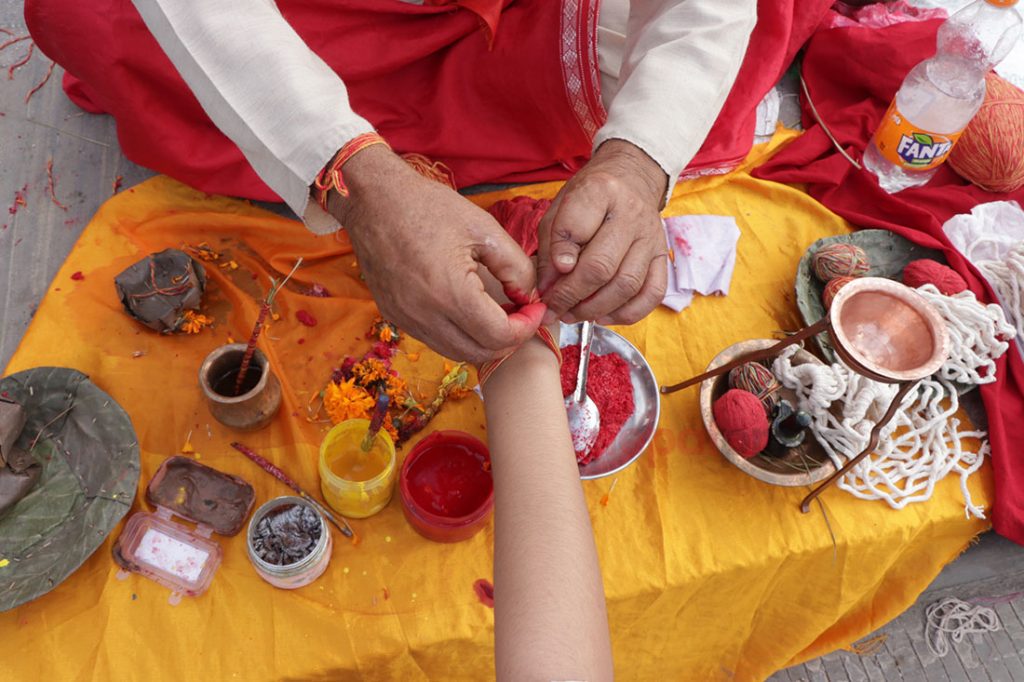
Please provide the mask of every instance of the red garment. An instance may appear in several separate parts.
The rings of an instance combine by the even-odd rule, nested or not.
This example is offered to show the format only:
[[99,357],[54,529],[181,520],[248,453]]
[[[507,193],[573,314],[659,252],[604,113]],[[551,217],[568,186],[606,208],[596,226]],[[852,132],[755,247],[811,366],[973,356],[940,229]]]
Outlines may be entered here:
[[491,206],[488,211],[520,246],[529,257],[535,254],[539,247],[539,223],[552,203],[549,199],[537,199],[525,196],[518,196],[512,199],[498,201]]
[[741,162],[751,149],[757,121],[756,110],[759,103],[776,84],[792,63],[798,51],[812,35],[832,5],[834,0],[759,0],[757,23],[751,37],[746,55],[732,90],[703,146],[684,172],[683,177],[690,177],[713,171],[730,170]]
[[[596,51],[597,0],[433,0],[423,5],[377,0],[277,0],[282,13],[311,48],[339,73],[348,87],[352,108],[371,122],[399,153],[417,152],[452,168],[459,188],[483,182],[516,182],[567,179],[589,158],[593,136],[604,121]],[[127,158],[208,192],[273,201],[278,197],[259,180],[235,145],[216,129],[128,0],[25,0],[26,21],[37,46],[66,69],[65,90],[85,111],[110,113],[117,120],[119,141]],[[832,0],[760,0],[758,20],[737,83],[691,169],[703,170],[734,166],[750,151],[757,104],[777,81],[829,6]]]
[[[983,278],[950,243],[941,229],[944,222],[954,215],[968,212],[977,204],[1000,200],[1014,200],[1024,204],[1024,189],[1010,194],[992,194],[967,183],[946,165],[926,186],[890,195],[879,188],[876,178],[865,170],[857,170],[837,152],[805,104],[804,121],[807,131],[754,173],[757,177],[787,183],[806,183],[809,194],[858,227],[888,229],[920,245],[942,250],[953,269],[965,278],[969,286],[982,302],[994,302],[996,298]],[[803,74],[816,109],[842,147],[857,160],[908,70],[935,52],[935,33],[941,21],[905,23],[880,29],[838,28],[820,30],[809,43],[803,62]],[[996,498],[992,517],[996,532],[1024,545],[1024,375],[1024,363],[1014,346],[997,363],[998,382],[980,387],[988,415]]]
[[[417,152],[451,167],[460,187],[483,182],[564,179],[589,158],[592,137],[605,118],[599,95],[596,35],[597,0],[490,0],[503,8],[492,48],[480,14],[454,5],[417,5],[395,0],[277,0],[281,12],[311,48],[340,74],[347,86],[352,107],[374,125],[398,152]],[[236,146],[214,126],[128,0],[26,0],[26,24],[38,46],[72,75],[66,90],[86,111],[107,111],[117,120],[119,141],[127,158],[209,192],[266,200],[279,200],[256,176]],[[488,4],[473,0],[474,8]]]

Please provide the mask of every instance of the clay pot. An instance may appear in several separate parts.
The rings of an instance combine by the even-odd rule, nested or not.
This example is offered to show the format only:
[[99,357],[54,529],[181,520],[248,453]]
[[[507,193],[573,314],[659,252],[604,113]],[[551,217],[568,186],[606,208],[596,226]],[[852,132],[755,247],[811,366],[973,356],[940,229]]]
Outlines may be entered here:
[[236,343],[219,346],[205,358],[199,371],[199,382],[208,404],[211,413],[216,420],[228,427],[244,431],[257,430],[267,425],[279,409],[281,401],[281,385],[270,367],[267,358],[259,349],[255,351],[240,395],[234,396],[235,379],[246,348],[245,344]]

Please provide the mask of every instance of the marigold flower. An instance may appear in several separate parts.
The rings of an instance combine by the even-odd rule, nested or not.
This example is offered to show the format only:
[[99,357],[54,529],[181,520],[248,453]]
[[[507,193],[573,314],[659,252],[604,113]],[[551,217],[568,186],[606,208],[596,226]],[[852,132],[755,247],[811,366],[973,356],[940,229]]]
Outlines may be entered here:
[[374,398],[363,388],[355,384],[355,378],[338,383],[330,382],[327,386],[324,393],[323,406],[331,421],[336,424],[346,420],[359,418],[368,419],[374,404]]
[[193,310],[187,310],[184,314],[181,326],[181,330],[188,334],[198,334],[203,328],[213,324],[213,319],[204,315],[200,314]]

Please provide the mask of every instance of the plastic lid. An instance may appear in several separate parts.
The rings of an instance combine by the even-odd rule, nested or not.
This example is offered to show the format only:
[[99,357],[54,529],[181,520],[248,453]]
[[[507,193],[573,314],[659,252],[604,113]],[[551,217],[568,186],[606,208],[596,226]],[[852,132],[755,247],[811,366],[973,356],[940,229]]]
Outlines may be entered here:
[[167,509],[175,515],[198,524],[207,526],[220,535],[230,536],[239,533],[254,506],[255,494],[253,487],[241,478],[221,472],[187,457],[173,456],[164,461],[151,480],[146,489],[146,499],[155,506]]

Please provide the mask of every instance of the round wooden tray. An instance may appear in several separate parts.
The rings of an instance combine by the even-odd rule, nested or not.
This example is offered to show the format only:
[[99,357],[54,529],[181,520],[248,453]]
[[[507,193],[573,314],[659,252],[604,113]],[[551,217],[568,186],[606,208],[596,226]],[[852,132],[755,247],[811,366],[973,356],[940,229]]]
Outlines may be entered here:
[[[810,485],[824,480],[836,470],[835,465],[809,430],[802,445],[790,449],[780,456],[761,454],[748,458],[741,456],[728,444],[714,421],[712,407],[715,400],[729,390],[727,373],[703,381],[700,388],[700,407],[705,428],[718,449],[732,464],[753,477],[770,484],[790,487]],[[768,348],[778,342],[770,339],[755,339],[737,343],[720,352],[709,364],[708,370],[726,363],[737,357]],[[825,364],[805,349],[799,349],[793,358],[794,366],[809,363]],[[796,393],[784,387],[780,391],[780,396],[797,406]]]

